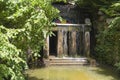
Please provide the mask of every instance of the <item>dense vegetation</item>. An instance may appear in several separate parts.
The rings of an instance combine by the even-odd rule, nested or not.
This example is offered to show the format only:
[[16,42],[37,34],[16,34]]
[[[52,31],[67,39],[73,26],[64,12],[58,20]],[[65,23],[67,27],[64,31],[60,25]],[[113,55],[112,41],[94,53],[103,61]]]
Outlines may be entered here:
[[39,56],[37,53],[39,52],[44,43],[44,39],[49,35],[53,33],[50,30],[52,25],[52,21],[58,14],[58,10],[52,7],[51,5],[51,1],[45,0],[0,0],[0,71],[0,80],[24,80],[23,70],[27,67],[25,59],[26,58],[26,54],[27,52],[35,56]]
[[98,29],[97,30],[97,32],[96,39],[97,39],[95,51],[97,51],[91,56],[94,56],[99,62],[104,63],[108,65],[115,66],[117,66],[118,69],[120,69],[120,1],[118,0],[77,0],[77,3],[81,6],[88,7],[89,5],[89,9],[90,8],[92,12],[94,17],[93,22],[94,28]]
[[[27,68],[26,61],[26,53],[29,53],[35,56],[40,56],[38,53],[43,45],[44,45],[44,40],[47,36],[52,34],[51,29],[52,25],[53,27],[52,21],[54,18],[58,16],[59,11],[51,6],[51,2],[56,1],[62,1],[66,2],[68,0],[0,0],[0,71],[0,80],[24,80],[23,69]],[[74,1],[80,6],[88,7],[90,8],[92,13],[97,16],[93,16],[95,17],[92,22],[100,23],[97,28],[97,32],[96,52],[93,56],[95,56],[100,62],[110,64],[108,65],[117,66],[119,70],[120,68],[120,26],[119,28],[120,22],[120,16],[119,18],[120,10],[120,4],[119,0],[71,0],[69,1]],[[109,18],[113,20],[110,23],[110,24],[105,21]],[[103,15],[98,16],[99,15],[95,12],[98,12],[101,11]],[[102,21],[99,21],[99,16],[103,16]]]
[[107,8],[101,8],[100,10],[104,12],[105,13],[103,21],[106,21],[101,23],[104,25],[99,25],[98,30],[97,41],[96,52],[97,52],[96,56],[100,62],[101,61],[102,63],[106,63],[113,66],[117,66],[119,70],[120,66],[119,63],[120,65],[120,18],[119,16],[120,12],[119,14],[120,8],[120,2],[116,1],[113,1],[113,3],[112,1],[110,5],[109,3]]

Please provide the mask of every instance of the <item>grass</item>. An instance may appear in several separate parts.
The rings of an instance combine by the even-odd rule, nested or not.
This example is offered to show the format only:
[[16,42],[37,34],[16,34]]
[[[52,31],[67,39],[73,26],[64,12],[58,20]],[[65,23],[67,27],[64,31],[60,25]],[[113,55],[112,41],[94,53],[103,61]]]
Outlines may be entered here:
[[28,80],[120,80],[120,77],[119,77],[113,72],[107,68],[93,67],[77,66],[58,66],[54,67],[49,67],[38,69],[29,70],[27,71],[28,75]]

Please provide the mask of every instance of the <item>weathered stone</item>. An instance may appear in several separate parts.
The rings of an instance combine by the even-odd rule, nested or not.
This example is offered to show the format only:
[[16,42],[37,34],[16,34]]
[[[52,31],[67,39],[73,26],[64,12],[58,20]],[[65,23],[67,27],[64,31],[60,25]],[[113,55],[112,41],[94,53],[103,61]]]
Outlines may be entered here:
[[58,31],[58,42],[57,46],[58,44],[57,52],[58,56],[62,56],[63,52],[63,31]]
[[45,40],[45,45],[43,49],[44,57],[50,58],[49,57],[49,35]]
[[[90,28],[85,26],[87,25],[76,25],[74,26],[75,25],[71,24],[70,25],[74,25],[72,26],[70,28],[69,24],[68,27],[66,23],[63,28],[63,24],[59,24],[61,25],[57,25],[59,26],[55,28],[57,29],[54,31],[54,28],[53,31],[57,33],[55,34],[58,36],[50,37],[50,38],[54,38],[52,39],[50,39],[51,40],[53,41],[50,41],[49,42],[49,36],[46,40],[46,43],[44,47],[44,55],[45,55],[49,56],[51,53],[50,54],[51,50],[52,48],[53,50],[52,49],[52,53],[53,51],[52,56],[64,57],[62,56],[73,56],[71,57],[80,56],[86,56],[88,57],[90,53],[90,31],[88,30],[91,30],[86,28]],[[50,45],[52,45],[51,47],[50,49]]]
[[85,44],[84,42],[85,46],[85,53],[88,58],[90,54],[90,32],[86,31],[85,34]]
[[64,31],[63,34],[63,52],[64,56],[67,56],[68,54],[68,45],[67,43],[68,39],[67,38],[68,34],[67,36],[67,31]]

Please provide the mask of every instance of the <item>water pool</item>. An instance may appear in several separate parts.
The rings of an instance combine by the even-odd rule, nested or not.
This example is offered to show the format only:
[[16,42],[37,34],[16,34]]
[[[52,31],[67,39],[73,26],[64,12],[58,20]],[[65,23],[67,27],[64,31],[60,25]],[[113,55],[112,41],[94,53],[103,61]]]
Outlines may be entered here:
[[120,80],[120,78],[112,72],[110,70],[101,68],[99,67],[93,67],[77,66],[52,66],[54,67],[49,67],[37,69],[28,70],[27,72],[28,74],[28,80]]

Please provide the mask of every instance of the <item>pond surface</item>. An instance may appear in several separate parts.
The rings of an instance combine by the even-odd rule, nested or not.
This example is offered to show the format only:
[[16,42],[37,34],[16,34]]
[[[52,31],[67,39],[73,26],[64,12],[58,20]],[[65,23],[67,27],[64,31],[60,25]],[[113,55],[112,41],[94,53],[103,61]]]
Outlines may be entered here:
[[77,66],[56,66],[52,67],[49,67],[37,69],[28,70],[27,72],[28,74],[28,80],[120,80],[120,77],[119,77],[113,72],[109,69],[105,68],[107,69],[98,67],[93,67]]

